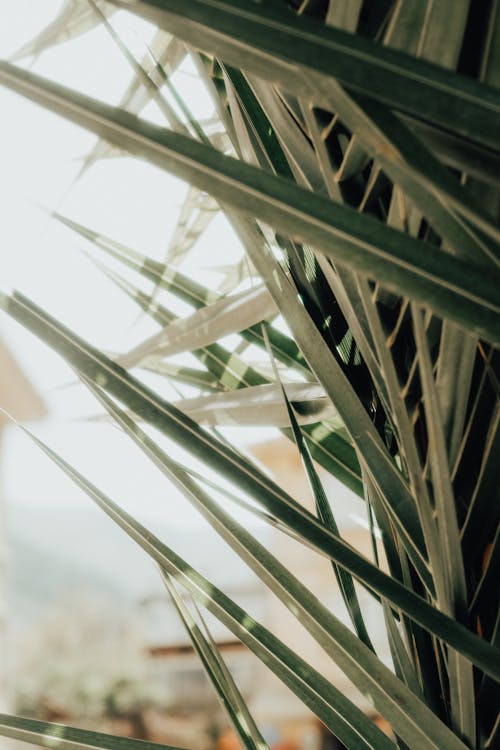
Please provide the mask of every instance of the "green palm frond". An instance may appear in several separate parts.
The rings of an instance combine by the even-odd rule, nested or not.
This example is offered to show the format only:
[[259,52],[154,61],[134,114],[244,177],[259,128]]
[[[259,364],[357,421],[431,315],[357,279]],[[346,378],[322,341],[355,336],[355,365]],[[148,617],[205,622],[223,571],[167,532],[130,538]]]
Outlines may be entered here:
[[[99,23],[129,65],[134,79],[115,107],[7,62],[0,62],[1,84],[99,137],[80,174],[113,150],[145,161],[189,183],[176,224],[164,227],[163,259],[125,245],[56,211],[52,217],[72,231],[100,272],[161,329],[110,358],[19,292],[0,297],[4,310],[63,357],[99,401],[108,416],[187,499],[246,564],[393,728],[387,737],[329,681],[40,440],[33,441],[157,563],[183,623],[244,746],[253,749],[266,747],[259,729],[211,637],[186,603],[185,591],[229,628],[349,749],[493,750],[500,734],[495,706],[500,678],[499,619],[496,589],[499,567],[500,283],[500,11],[497,3],[364,0],[272,0],[113,0],[67,3],[56,21],[19,54],[34,55]],[[305,545],[331,561],[351,629],[231,514],[232,507],[243,507],[295,544],[298,556]],[[212,427],[257,425],[277,428],[295,443],[314,502],[286,490]],[[372,535],[373,562],[344,541],[327,475],[335,476],[363,499]],[[119,8],[154,23],[156,30],[142,57],[133,55],[115,29],[113,13]],[[195,117],[174,74],[188,60],[210,95],[214,113],[202,122]],[[210,231],[223,216],[245,256],[227,263],[210,257]],[[393,664],[389,667],[377,656],[369,619],[357,594],[358,583],[370,595],[384,624]],[[171,458],[146,429],[153,427],[215,473],[216,480]],[[46,745],[42,724],[3,716],[0,733]],[[117,747],[116,742],[67,728],[63,747]],[[142,381],[146,371],[178,385],[180,396],[173,404]],[[165,125],[141,117],[153,101]],[[217,285],[202,280],[205,268],[224,275]]]

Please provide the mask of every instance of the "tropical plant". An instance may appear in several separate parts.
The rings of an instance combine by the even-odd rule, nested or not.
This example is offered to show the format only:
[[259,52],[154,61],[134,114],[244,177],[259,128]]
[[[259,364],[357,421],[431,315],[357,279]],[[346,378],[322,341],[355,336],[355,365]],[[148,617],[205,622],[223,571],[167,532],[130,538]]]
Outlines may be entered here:
[[[196,648],[246,748],[266,745],[218,651],[179,592],[184,590],[219,619],[285,683],[348,748],[434,750],[498,747],[499,623],[495,581],[499,572],[498,448],[500,413],[498,394],[499,293],[500,9],[497,2],[410,0],[189,0],[68,1],[59,19],[22,54],[34,54],[99,22],[134,70],[134,80],[119,106],[107,105],[8,62],[0,63],[0,83],[103,138],[84,164],[86,169],[108,152],[104,142],[169,171],[192,185],[163,264],[54,212],[54,217],[86,239],[96,263],[162,330],[130,351],[113,357],[100,352],[20,292],[2,296],[2,308],[66,359],[111,417],[268,586],[392,727],[393,737],[386,736],[353,703],[294,652],[34,435],[32,440],[155,560]],[[284,533],[330,559],[351,621],[350,629],[225,509],[212,482],[171,458],[155,439],[150,427],[173,440],[232,484],[230,498]],[[297,446],[317,504],[314,515],[216,431],[217,424],[250,422],[277,426]],[[221,288],[207,289],[179,269],[218,210],[223,211],[245,249],[245,261],[227,268]],[[317,470],[318,464],[350,487],[366,507],[373,534],[380,531],[387,564],[364,556],[343,540],[335,519],[335,498],[327,497]],[[115,747],[117,739],[4,715],[0,732],[50,747],[57,736],[62,747]],[[217,118],[209,123],[196,121],[170,77],[185,55],[190,55],[213,99]],[[112,24],[116,7],[155,23],[159,32],[141,60],[132,55]],[[386,622],[394,669],[379,660],[363,617],[354,580],[376,599]],[[197,395],[172,403],[144,383],[145,371],[153,371]],[[162,291],[187,303],[190,313],[181,318],[163,303]],[[158,126],[138,116],[152,99],[167,122]],[[110,268],[107,258],[138,274],[137,286]],[[172,356],[190,351],[194,365],[177,365]],[[268,361],[266,368],[251,360],[257,347]]]

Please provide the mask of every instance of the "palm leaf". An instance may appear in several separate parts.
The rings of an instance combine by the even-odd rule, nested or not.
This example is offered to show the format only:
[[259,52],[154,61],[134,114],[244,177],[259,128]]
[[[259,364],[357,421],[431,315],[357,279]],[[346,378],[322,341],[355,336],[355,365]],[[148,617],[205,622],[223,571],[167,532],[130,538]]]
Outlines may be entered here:
[[481,269],[448,254],[425,252],[425,244],[297,186],[290,182],[239,162],[177,133],[170,132],[79,94],[4,62],[0,64],[0,82],[131,152],[191,182],[234,208],[247,212],[285,232],[296,234],[338,262],[375,278],[389,288],[407,294],[416,300],[433,308],[438,313],[474,330],[494,343],[500,342],[500,314],[496,281],[484,276]]
[[276,316],[278,311],[266,288],[261,286],[260,288],[252,289],[233,295],[229,295],[209,305],[204,306],[188,317],[174,321],[160,332],[141,344],[122,358],[120,364],[126,368],[138,363],[145,357],[166,357],[196,348],[202,348],[232,333],[239,333],[263,320]]
[[[85,3],[77,3],[73,0],[65,0],[56,18],[39,34],[28,43],[14,53],[10,59],[14,61],[30,56],[37,56],[57,45],[68,41],[95,28],[99,23],[90,7]],[[104,12],[108,17],[117,11],[113,8],[107,6]]]
[[95,748],[95,750],[131,750],[139,748],[143,750],[177,750],[171,746],[153,743],[141,740],[125,738],[51,722],[40,721],[8,714],[0,714],[0,735],[50,749],[56,747],[62,750],[84,750],[84,748]]
[[[349,748],[383,748],[387,750],[394,750],[394,744],[372,724],[366,716],[318,673],[237,605],[144,527],[136,521],[31,433],[30,438],[87,494],[176,581],[182,584],[202,604],[224,624],[285,682]],[[464,746],[458,741],[449,748],[463,750]]]
[[[378,709],[391,718],[394,726],[411,748],[430,750],[464,750],[466,746],[423,704],[398,681],[392,673],[338,620],[334,630],[323,630],[323,634],[342,640],[341,631],[345,640],[352,640],[345,652],[340,643],[334,656],[343,670],[348,671],[346,663],[350,662],[349,676],[356,681],[357,673],[362,684],[370,684],[369,695]],[[186,565],[153,535],[95,487],[47,446],[35,437],[31,436],[38,446],[117,523],[163,567],[187,586],[186,579],[178,576]],[[269,584],[274,572],[278,579],[281,572],[288,580],[283,596],[293,595],[296,607],[300,600],[300,590],[311,608],[315,598],[297,581],[275,560],[273,567],[268,568],[264,562],[260,573]],[[226,516],[221,532],[229,536],[231,528],[235,529],[237,525]],[[306,606],[301,610],[301,620],[304,625],[310,624],[310,612]],[[215,600],[218,591],[211,586],[210,597]],[[253,554],[257,555],[258,543],[252,541]],[[313,611],[317,615],[320,604],[315,601]],[[265,557],[273,558],[261,548],[260,553]],[[329,615],[330,629],[336,618]],[[243,532],[247,542],[253,538]],[[274,588],[276,594],[280,588]],[[205,606],[210,609],[205,599]]]
[[196,623],[188,607],[177,590],[173,577],[167,573],[163,573],[163,579],[173,603],[197,653],[230,719],[238,734],[242,743],[247,750],[264,750],[268,747],[257,727],[213,640],[206,637]]
[[[496,120],[499,106],[498,92],[426,62],[380,46],[362,38],[327,27],[306,18],[298,19],[277,5],[253,6],[244,0],[233,2],[226,0],[215,5],[211,0],[196,0],[187,6],[178,0],[141,0],[132,4],[124,0],[113,0],[114,5],[123,7],[168,29],[194,46],[217,54],[229,63],[249,69],[264,78],[271,76],[289,90],[296,91],[300,88],[307,97],[316,96],[318,106],[335,109],[328,92],[334,80],[364,95],[372,97],[412,117],[443,127],[481,144],[498,149],[498,132]],[[328,85],[315,92],[313,72],[324,76]],[[296,72],[298,66],[309,74],[298,78]]]
[[[83,236],[92,241],[94,245],[162,288],[173,293],[181,299],[199,309],[218,300],[219,296],[169,266],[157,263],[56,213],[57,218]],[[342,426],[330,423],[303,427],[313,456],[318,462],[361,497],[362,493],[358,460]],[[192,350],[194,354],[220,382],[222,388],[233,389],[263,384],[270,381],[260,371],[247,364],[234,352],[228,351],[217,342],[201,350]],[[163,327],[170,324],[176,317],[156,300],[134,287],[120,276],[98,263],[99,267],[129,296],[147,313]],[[274,328],[265,324],[273,352],[280,360],[290,364],[309,379],[313,378],[308,367],[305,371],[305,361],[294,341]],[[241,332],[246,339],[261,346],[265,345],[260,326]],[[152,366],[157,370],[161,367],[156,361]]]
[[[500,155],[497,120],[500,110],[498,53],[498,4],[423,0],[292,1],[254,4],[248,0],[115,0],[111,3],[159,25],[153,44],[140,62],[124,44],[99,3],[85,3],[130,64],[134,78],[118,109],[108,106],[6,63],[0,63],[0,82],[102,138],[92,159],[111,149],[143,159],[191,183],[165,262],[159,263],[61,216],[55,217],[87,239],[97,251],[142,277],[136,286],[96,260],[97,266],[162,329],[133,350],[111,360],[17,292],[0,300],[10,314],[61,354],[122,428],[297,619],[324,651],[390,722],[397,744],[385,737],[326,680],[41,442],[37,444],[159,564],[184,624],[244,745],[255,750],[261,737],[206,627],[203,633],[179,593],[183,589],[224,623],[350,748],[493,748],[498,738],[499,619],[494,592],[500,568],[500,509],[493,501],[498,483],[500,304],[498,202]],[[276,425],[296,443],[315,500],[317,517],[266,475],[214,427],[228,423]],[[279,532],[331,560],[355,635],[234,518],[232,507],[240,506]],[[243,261],[218,269],[225,277],[216,292],[177,270],[191,252],[198,258],[205,228],[219,206],[246,253]],[[365,498],[372,541],[373,563],[343,542],[313,458]],[[198,122],[170,75],[187,53],[212,99],[215,115]],[[374,597],[385,623],[394,672],[376,658],[357,598],[355,581]],[[214,481],[172,459],[138,424],[151,425],[218,474]],[[42,47],[84,30],[86,21],[76,4],[34,42]],[[181,399],[171,404],[140,381],[146,369],[170,380]],[[136,118],[151,98],[158,103],[169,129]],[[167,305],[173,294],[191,309],[182,320]],[[255,362],[255,346],[267,351],[272,367]],[[175,365],[171,357],[187,354],[200,365]],[[187,398],[175,382],[197,388],[199,395]],[[120,367],[138,367],[137,377]]]
[[[289,428],[288,412],[283,401],[281,388],[273,384],[266,384],[238,390],[234,392],[210,395],[175,402],[175,406],[199,423],[207,425],[260,425],[284,428]],[[304,384],[288,383],[286,389],[297,413],[298,424],[303,425],[315,424],[322,420],[333,419],[336,415],[322,387],[317,384]]]
[[[279,378],[279,374],[269,346],[268,350],[275,370],[275,374],[280,386],[281,396],[286,407],[287,416],[291,426],[294,439],[300,454],[302,461],[315,501],[317,514],[327,528],[340,537],[339,529],[329,502],[305,441],[300,429],[296,413],[296,405],[291,403],[287,394],[287,390]],[[352,577],[336,564],[331,563],[345,604],[357,636],[369,649],[375,652],[364,621]]]
[[237,453],[202,430],[192,421],[107,358],[70,332],[21,295],[1,297],[2,307],[13,317],[50,344],[53,349],[63,355],[67,362],[93,382],[106,388],[107,393],[114,395],[135,413],[183,445],[201,460],[213,461],[216,453],[220,473],[257,498],[260,503],[318,549],[404,612],[416,622],[428,629],[494,678],[500,677],[500,657],[497,651],[469,630],[431,606],[423,599],[374,566],[350,547],[342,542],[280,488]]

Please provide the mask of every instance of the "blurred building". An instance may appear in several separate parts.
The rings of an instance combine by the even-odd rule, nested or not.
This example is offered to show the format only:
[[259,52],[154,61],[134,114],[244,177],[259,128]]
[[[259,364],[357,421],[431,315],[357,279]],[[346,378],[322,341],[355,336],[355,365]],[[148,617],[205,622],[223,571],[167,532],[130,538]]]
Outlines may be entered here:
[[[4,344],[0,340],[0,407],[19,422],[32,422],[42,419],[45,414],[45,405],[16,361]],[[7,620],[7,614],[5,594],[6,586],[6,570],[8,555],[8,544],[5,519],[5,508],[1,482],[0,484],[0,706],[5,706],[8,701],[5,662],[5,651]],[[0,410],[0,469],[1,467],[1,453],[3,433],[10,423],[9,416]]]

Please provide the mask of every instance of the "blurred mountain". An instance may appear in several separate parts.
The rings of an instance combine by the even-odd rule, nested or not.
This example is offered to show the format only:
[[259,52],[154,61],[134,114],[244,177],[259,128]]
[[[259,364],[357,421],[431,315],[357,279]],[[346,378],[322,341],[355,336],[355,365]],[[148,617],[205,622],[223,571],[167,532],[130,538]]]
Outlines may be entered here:
[[[91,507],[87,510],[65,510],[9,505],[8,510],[8,540],[9,556],[8,595],[10,620],[18,626],[29,623],[69,593],[81,590],[106,596],[122,606],[133,605],[146,598],[164,594],[164,589],[154,562],[120,529],[100,511]],[[186,529],[155,521],[146,522],[146,526],[162,540],[220,586],[232,589],[247,586],[252,579],[249,571],[208,526]]]

